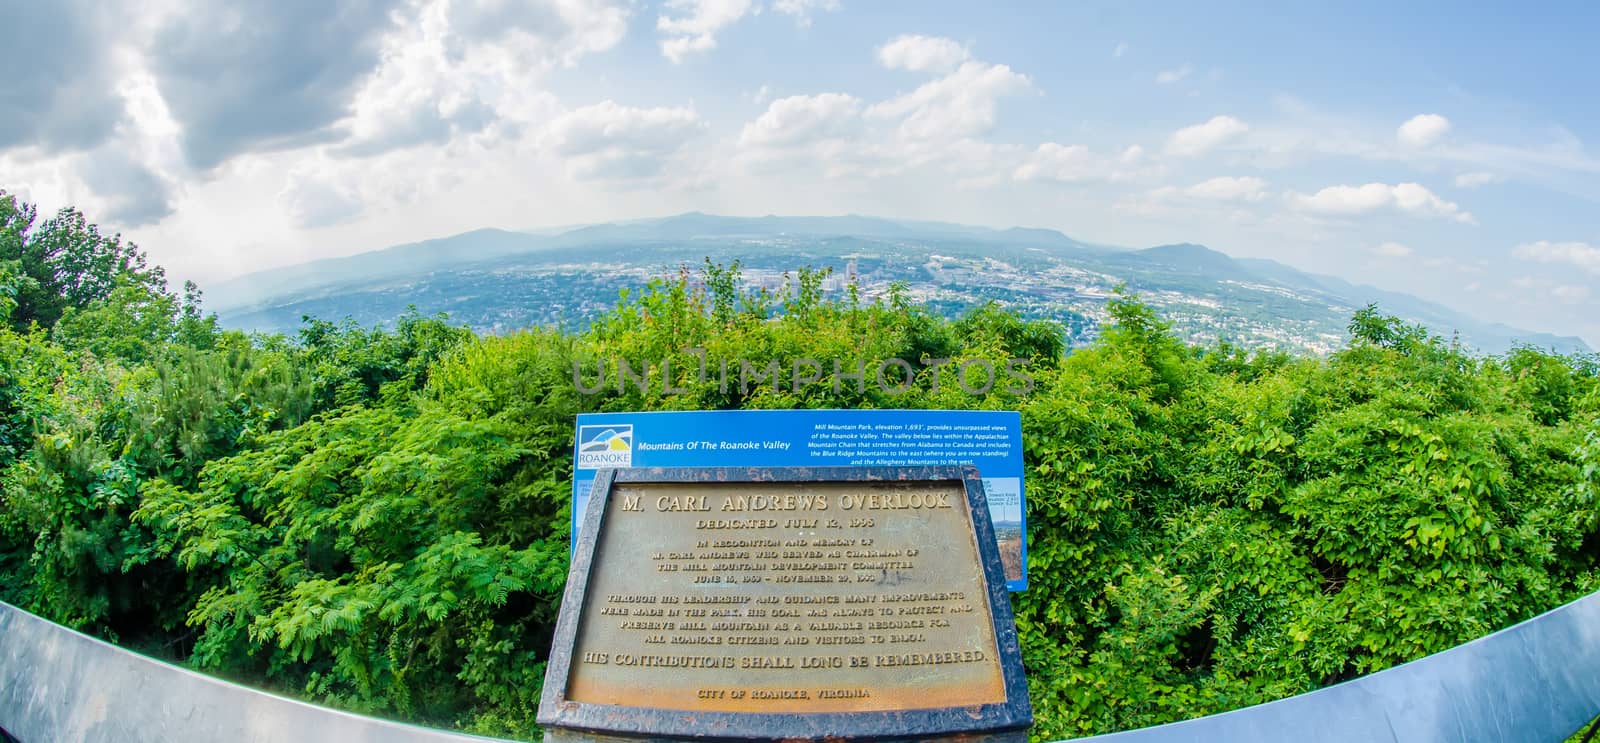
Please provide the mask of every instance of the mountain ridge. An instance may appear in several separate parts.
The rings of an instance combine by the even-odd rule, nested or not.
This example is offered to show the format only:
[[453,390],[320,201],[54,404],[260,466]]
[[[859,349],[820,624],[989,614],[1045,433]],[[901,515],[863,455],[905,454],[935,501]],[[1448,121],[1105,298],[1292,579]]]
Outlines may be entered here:
[[[675,215],[572,226],[541,235],[538,230],[511,230],[484,228],[337,257],[320,259],[240,275],[213,284],[210,290],[219,296],[217,308],[230,309],[246,306],[269,295],[251,288],[259,285],[270,291],[285,288],[291,279],[304,282],[297,289],[336,284],[343,278],[376,278],[397,275],[422,267],[432,267],[432,262],[416,260],[428,254],[422,248],[450,243],[449,260],[440,260],[439,264],[460,263],[462,254],[476,258],[495,258],[592,241],[690,239],[773,233],[845,237],[958,237],[1010,242],[1031,239],[1047,240],[1059,247],[1091,247],[1053,229],[1018,227],[1000,229],[931,221],[903,221],[861,215],[728,217],[693,211]],[[488,234],[501,236],[504,242],[517,242],[517,246],[491,255],[475,244],[474,237]],[[366,272],[353,275],[356,268]]]
[[[1228,310],[1253,314],[1251,335],[1294,335],[1313,350],[1331,344],[1330,334],[1342,333],[1350,312],[1371,303],[1443,335],[1459,332],[1492,351],[1520,343],[1573,351],[1589,350],[1580,338],[1521,330],[1474,318],[1429,300],[1304,271],[1269,259],[1233,257],[1203,245],[1181,242],[1134,250],[1087,243],[1048,228],[992,228],[941,222],[904,221],[860,215],[731,217],[691,212],[671,216],[585,225],[543,234],[487,228],[249,274],[215,285],[208,293],[224,322],[277,330],[298,322],[297,306],[312,314],[339,313],[360,297],[379,298],[391,307],[408,290],[436,294],[444,305],[473,308],[485,328],[509,329],[525,311],[494,306],[490,293],[517,304],[516,276],[540,286],[555,271],[573,279],[585,265],[604,265],[634,272],[697,261],[703,256],[745,260],[747,266],[783,265],[785,259],[819,259],[843,265],[850,255],[894,255],[915,266],[867,258],[872,271],[900,276],[935,301],[996,299],[1026,307],[1025,294],[1041,292],[1029,271],[1055,272],[1056,291],[1043,292],[1061,307],[1091,316],[1100,292],[1083,285],[1072,291],[1071,281],[1096,283],[1128,274],[1132,288],[1160,292],[1193,322],[1222,328]],[[979,260],[969,271],[921,266],[947,253],[955,260]],[[589,306],[605,304],[569,292],[564,300]],[[1251,293],[1254,284],[1286,296],[1266,299]],[[963,288],[962,281],[987,285],[982,293]],[[366,320],[385,322],[383,313],[373,308]],[[607,291],[613,285],[601,280],[594,289]]]

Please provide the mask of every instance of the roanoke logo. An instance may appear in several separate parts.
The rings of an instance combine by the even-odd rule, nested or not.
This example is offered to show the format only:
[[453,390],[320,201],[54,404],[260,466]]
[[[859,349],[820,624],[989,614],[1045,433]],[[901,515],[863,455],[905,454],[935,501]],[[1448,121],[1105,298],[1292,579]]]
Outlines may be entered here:
[[607,467],[631,467],[631,458],[633,438],[633,428],[631,424],[611,424],[613,425],[580,426],[578,433],[578,469],[595,469]]

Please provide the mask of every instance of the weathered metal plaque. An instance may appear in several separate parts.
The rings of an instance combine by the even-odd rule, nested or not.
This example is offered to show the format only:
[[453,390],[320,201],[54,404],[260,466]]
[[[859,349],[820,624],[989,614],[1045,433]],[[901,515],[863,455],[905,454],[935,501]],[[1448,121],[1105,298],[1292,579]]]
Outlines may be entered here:
[[610,470],[597,480],[563,608],[540,711],[540,723],[602,732],[699,737],[799,737],[904,734],[911,721],[924,732],[969,732],[1026,726],[1029,718],[1009,604],[976,470],[950,468],[793,468],[777,470]]

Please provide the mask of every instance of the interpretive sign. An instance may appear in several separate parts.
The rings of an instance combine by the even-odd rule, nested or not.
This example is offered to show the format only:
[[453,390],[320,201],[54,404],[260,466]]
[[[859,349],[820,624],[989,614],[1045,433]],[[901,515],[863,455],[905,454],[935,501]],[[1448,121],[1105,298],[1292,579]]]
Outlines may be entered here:
[[1015,629],[978,472],[969,467],[686,468],[605,469],[596,480],[558,622],[538,715],[550,738],[572,730],[607,734],[705,738],[937,737],[942,734],[1021,733],[1031,722]]
[[596,472],[605,467],[661,467],[938,466],[975,465],[980,470],[1008,587],[1015,592],[1026,589],[1026,531],[1020,414],[1012,411],[890,410],[743,410],[717,411],[582,414],[577,416],[574,455],[573,545],[577,545],[586,500]]

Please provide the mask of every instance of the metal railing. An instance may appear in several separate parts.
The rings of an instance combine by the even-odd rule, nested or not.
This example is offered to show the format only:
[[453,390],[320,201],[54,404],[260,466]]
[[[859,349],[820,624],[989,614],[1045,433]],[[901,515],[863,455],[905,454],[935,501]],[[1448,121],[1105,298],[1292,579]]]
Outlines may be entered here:
[[330,709],[217,679],[124,650],[0,602],[0,727],[21,743],[175,743],[280,741],[298,743],[482,743],[491,739],[414,726]]
[[1291,741],[1295,743],[1411,743],[1456,742],[1555,743],[1564,740],[1600,714],[1600,593],[1595,593],[1503,630],[1424,658],[1353,680],[1289,698],[1206,717],[1083,739],[1079,743],[1170,743]]
[[[1501,631],[1401,666],[1295,697],[1198,719],[1083,739],[1095,743],[1183,743],[1291,741],[1295,743],[1562,741],[1600,713],[1600,592]],[[293,741],[297,743],[463,743],[490,739],[413,726],[329,709],[217,679],[123,650],[0,602],[0,726],[21,743],[114,743],[217,741]]]

